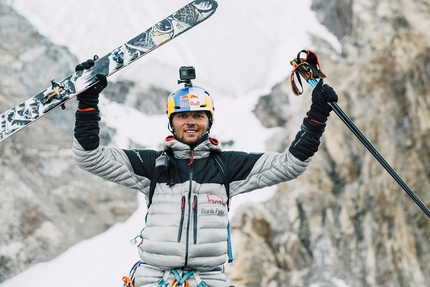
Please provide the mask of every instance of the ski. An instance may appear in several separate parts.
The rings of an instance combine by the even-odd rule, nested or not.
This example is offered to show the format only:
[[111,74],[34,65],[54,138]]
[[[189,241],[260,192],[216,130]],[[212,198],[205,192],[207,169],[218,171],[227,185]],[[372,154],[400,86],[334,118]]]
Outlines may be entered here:
[[0,143],[42,117],[54,109],[60,107],[65,108],[65,103],[90,87],[97,83],[96,74],[103,74],[109,76],[126,67],[150,52],[163,45],[207,19],[214,14],[219,4],[214,0],[194,0],[177,11],[163,19],[148,29],[104,56],[96,59],[95,64],[91,69],[75,72],[64,79],[58,82],[51,80],[51,86],[36,95],[4,112],[0,116]]

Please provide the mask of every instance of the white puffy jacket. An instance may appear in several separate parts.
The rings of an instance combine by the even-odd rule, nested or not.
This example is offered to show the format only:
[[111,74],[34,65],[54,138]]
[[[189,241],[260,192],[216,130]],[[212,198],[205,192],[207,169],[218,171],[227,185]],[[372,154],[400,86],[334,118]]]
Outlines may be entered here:
[[[169,167],[158,180],[149,210],[146,226],[142,234],[143,240],[139,248],[139,253],[142,261],[150,265],[166,270],[177,268],[192,269],[200,271],[209,271],[225,263],[227,258],[227,230],[228,218],[227,197],[223,179],[210,153],[219,152],[224,163],[230,184],[230,197],[296,178],[304,172],[311,159],[302,161],[293,156],[288,149],[284,153],[266,152],[257,154],[234,151],[221,151],[217,141],[207,138],[193,149],[171,137],[166,137],[165,148],[171,155]],[[117,148],[99,146],[92,150],[85,150],[75,137],[73,145],[74,159],[81,168],[105,179],[141,191],[148,197],[150,183],[155,173],[155,160],[163,151],[149,150],[124,150]]]

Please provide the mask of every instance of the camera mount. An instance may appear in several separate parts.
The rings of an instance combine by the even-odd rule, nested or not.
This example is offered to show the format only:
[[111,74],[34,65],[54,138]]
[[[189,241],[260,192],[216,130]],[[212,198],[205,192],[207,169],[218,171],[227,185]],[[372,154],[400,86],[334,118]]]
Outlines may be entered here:
[[181,66],[179,70],[179,72],[180,80],[178,80],[178,84],[184,83],[185,85],[185,87],[191,87],[192,85],[191,79],[192,80],[196,78],[196,74],[195,69],[193,66]]

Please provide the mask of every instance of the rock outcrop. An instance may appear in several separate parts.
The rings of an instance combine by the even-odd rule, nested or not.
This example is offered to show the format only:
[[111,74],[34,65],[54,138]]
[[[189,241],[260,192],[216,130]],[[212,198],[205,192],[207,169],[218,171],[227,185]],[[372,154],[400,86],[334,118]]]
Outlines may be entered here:
[[[65,111],[55,110],[44,118],[0,144],[0,212],[2,219],[0,223],[0,283],[36,263],[49,260],[81,240],[91,237],[102,232],[115,223],[127,219],[137,207],[136,193],[104,181],[82,171],[73,162],[71,148],[76,102],[71,100]],[[55,46],[42,36],[23,18],[1,0],[0,5],[0,110],[4,111],[46,88],[51,78],[64,77],[72,72],[78,61],[65,47]]]
[[[294,181],[280,185],[277,194],[265,203],[246,206],[235,217],[232,223],[234,237],[236,261],[229,269],[230,278],[236,287],[247,286],[427,286],[430,281],[430,220],[385,170],[362,145],[336,115],[332,112],[319,150],[305,174]],[[430,113],[429,69],[430,65],[429,1],[345,1],[330,1],[314,0],[312,6],[321,22],[338,37],[342,44],[342,52],[338,54],[314,34],[314,47],[306,47],[319,53],[322,68],[329,76],[326,82],[335,88],[339,96],[339,104],[379,151],[426,205],[430,207]],[[279,88],[288,84],[286,79],[262,103],[284,103],[268,110],[275,115],[267,119],[269,112],[256,110],[257,115],[269,126],[283,122],[284,130],[276,136],[277,144],[270,140],[270,147],[280,150],[288,146],[300,125],[295,118],[304,116],[309,104],[309,94],[302,95],[307,101],[294,99],[289,90]]]

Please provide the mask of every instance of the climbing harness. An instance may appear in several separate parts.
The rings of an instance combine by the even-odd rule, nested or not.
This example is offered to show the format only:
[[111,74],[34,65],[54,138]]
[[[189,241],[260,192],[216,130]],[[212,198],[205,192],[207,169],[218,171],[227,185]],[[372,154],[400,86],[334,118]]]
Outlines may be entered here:
[[192,276],[196,277],[195,278],[197,283],[197,287],[208,287],[208,285],[203,281],[201,279],[198,271],[194,270],[187,271],[182,277],[180,273],[180,272],[175,269],[173,269],[169,271],[165,271],[163,278],[158,281],[158,287],[167,287],[169,286],[168,277],[171,272],[174,276],[174,280],[173,278],[171,287],[189,287],[189,284],[188,279]]

